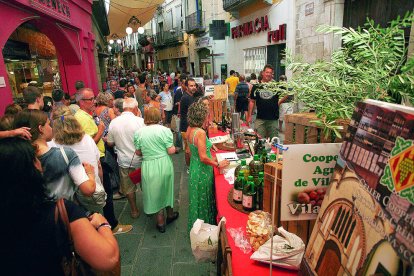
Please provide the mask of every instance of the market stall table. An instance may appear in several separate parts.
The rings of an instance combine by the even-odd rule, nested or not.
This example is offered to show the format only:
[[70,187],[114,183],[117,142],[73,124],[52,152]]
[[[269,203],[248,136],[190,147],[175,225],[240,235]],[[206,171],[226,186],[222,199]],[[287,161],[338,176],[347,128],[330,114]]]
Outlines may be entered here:
[[[269,275],[269,265],[249,259],[253,252],[251,252],[246,254],[236,246],[233,239],[228,232],[228,229],[233,228],[242,228],[244,232],[245,230],[248,218],[248,215],[238,211],[230,205],[227,199],[229,193],[233,185],[231,185],[224,179],[224,175],[219,175],[219,171],[216,167],[214,170],[215,178],[215,183],[216,201],[218,214],[218,218],[224,216],[226,219],[226,233],[229,244],[232,250],[232,267],[233,275],[239,276],[240,275]],[[280,268],[273,265],[273,275],[297,275],[296,271]],[[210,134],[210,137],[225,135],[224,131],[213,134]],[[217,151],[221,153],[225,151]]]

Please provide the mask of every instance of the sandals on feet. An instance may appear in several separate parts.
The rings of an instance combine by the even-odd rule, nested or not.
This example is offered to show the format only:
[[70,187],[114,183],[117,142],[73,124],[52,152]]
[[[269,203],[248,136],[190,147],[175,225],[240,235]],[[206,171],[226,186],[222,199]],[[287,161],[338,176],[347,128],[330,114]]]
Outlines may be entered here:
[[179,212],[174,212],[172,216],[173,217],[167,217],[166,222],[166,224],[170,224],[171,223],[179,217]]
[[139,217],[140,213],[139,211],[135,212],[131,212],[130,214],[131,218],[135,219]]
[[162,225],[158,225],[157,223],[156,227],[160,233],[165,233],[166,229],[166,225],[164,224]]

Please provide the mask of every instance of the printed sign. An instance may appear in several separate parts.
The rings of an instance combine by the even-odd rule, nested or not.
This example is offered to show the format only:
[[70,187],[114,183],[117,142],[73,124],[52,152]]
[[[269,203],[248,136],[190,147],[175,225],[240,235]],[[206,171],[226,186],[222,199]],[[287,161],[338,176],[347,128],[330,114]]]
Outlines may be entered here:
[[300,269],[303,275],[412,275],[414,260],[414,136],[414,108],[371,100],[367,100],[356,105],[345,140],[342,145],[331,183],[319,212]]
[[316,219],[327,189],[329,185],[340,150],[341,143],[328,143],[326,144],[307,144],[289,145],[289,150],[283,153],[283,159],[282,190],[281,201],[281,220],[284,221]]
[[205,96],[209,96],[214,95],[214,85],[209,85],[205,86]]
[[195,77],[193,78],[197,84],[203,85],[204,79],[201,77]]

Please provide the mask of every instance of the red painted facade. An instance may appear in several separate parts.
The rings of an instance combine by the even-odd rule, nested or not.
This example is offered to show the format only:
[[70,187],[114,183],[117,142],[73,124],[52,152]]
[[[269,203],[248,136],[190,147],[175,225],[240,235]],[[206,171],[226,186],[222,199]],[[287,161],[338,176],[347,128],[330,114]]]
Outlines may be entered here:
[[[0,17],[3,21],[0,25],[0,48],[3,48],[11,34],[23,23],[28,22],[34,25],[52,41],[56,48],[62,85],[63,90],[72,94],[76,93],[74,85],[77,80],[83,80],[86,86],[92,88],[96,93],[98,90],[98,86],[94,55],[95,43],[95,37],[92,31],[92,0],[0,0]],[[0,114],[3,114],[6,106],[13,102],[12,91],[10,87],[7,73],[2,52],[0,50],[0,77],[5,77],[6,87],[0,87]]]

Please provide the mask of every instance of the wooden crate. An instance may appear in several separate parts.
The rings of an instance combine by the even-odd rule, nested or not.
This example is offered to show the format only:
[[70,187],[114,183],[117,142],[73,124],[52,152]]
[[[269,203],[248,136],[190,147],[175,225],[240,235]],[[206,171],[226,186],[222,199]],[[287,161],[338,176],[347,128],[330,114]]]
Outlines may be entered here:
[[349,122],[344,120],[337,123],[343,127],[343,129],[339,131],[342,137],[342,138],[337,137],[332,133],[326,138],[323,132],[323,129],[319,127],[311,121],[318,119],[315,113],[296,113],[294,114],[285,115],[285,137],[284,144],[308,144],[321,143],[342,142],[342,141],[346,134]]
[[[263,210],[270,213],[274,216],[275,226],[276,228],[282,226],[284,227],[284,229],[299,236],[304,242],[306,244],[311,234],[314,224],[314,220],[310,221],[280,221],[281,213],[281,200],[282,178],[282,172],[283,166],[282,161],[278,163],[266,163],[264,169],[264,179],[263,202]],[[276,213],[272,214],[273,203],[273,199],[274,179],[276,172],[276,166],[278,170],[278,174],[276,186],[276,201],[275,212]]]

